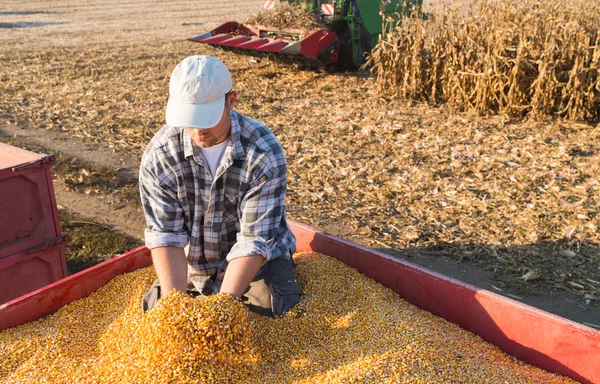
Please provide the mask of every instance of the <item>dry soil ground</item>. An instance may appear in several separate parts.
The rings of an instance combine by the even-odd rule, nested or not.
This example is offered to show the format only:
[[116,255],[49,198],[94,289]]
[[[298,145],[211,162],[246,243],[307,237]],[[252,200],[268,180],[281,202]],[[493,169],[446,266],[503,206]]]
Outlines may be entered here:
[[[0,4],[0,50],[8,55],[26,50],[54,46],[78,50],[84,58],[90,46],[133,47],[149,43],[181,41],[186,38],[205,31],[227,20],[240,20],[261,9],[262,0],[213,2],[202,0],[192,2],[186,1],[131,0],[127,1],[106,0],[102,1],[60,0],[50,2],[39,0],[24,1],[6,0]],[[113,172],[115,177],[125,180],[116,194],[100,185],[81,187],[68,175],[57,175],[55,187],[59,205],[86,218],[109,225],[123,233],[141,239],[144,223],[139,205],[126,182],[136,176],[140,155],[138,151],[120,151],[109,143],[103,145],[84,136],[54,129],[41,129],[32,121],[15,121],[7,111],[0,110],[4,123],[0,126],[1,134],[19,143],[41,146],[48,152],[61,152],[64,160],[72,162],[74,158],[90,167],[100,167],[99,176],[104,172]],[[464,262],[438,255],[412,253],[410,260],[427,267],[573,320],[590,324],[600,324],[600,309],[594,302],[586,306],[580,296],[567,291],[543,287],[535,296],[493,286],[492,271],[480,264]],[[333,221],[322,225],[323,229],[342,236],[348,235],[347,224]],[[385,238],[371,240],[370,244],[380,244],[383,250],[390,251]],[[22,76],[31,76],[24,62]],[[117,57],[112,59],[127,61],[129,57]],[[31,74],[32,86],[35,86],[36,77]],[[2,83],[3,92],[9,85]],[[293,209],[289,216],[295,217]]]

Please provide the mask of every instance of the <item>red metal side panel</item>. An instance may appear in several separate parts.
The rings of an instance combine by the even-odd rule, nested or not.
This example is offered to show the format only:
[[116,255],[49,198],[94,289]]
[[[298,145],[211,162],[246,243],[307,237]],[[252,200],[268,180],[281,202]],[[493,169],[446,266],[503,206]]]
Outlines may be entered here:
[[[11,256],[61,235],[51,176],[50,169],[55,157],[43,155],[0,143],[0,259]],[[66,277],[66,264],[64,259],[56,261],[64,272],[56,278]]]
[[57,208],[53,204],[53,190],[49,188],[48,179],[49,169],[37,167],[3,175],[6,177],[0,177],[0,259],[17,253],[55,237],[60,233],[57,229],[58,224],[53,212]]
[[338,259],[393,290],[410,303],[457,324],[499,347],[509,354],[538,367],[570,377],[583,383],[600,383],[600,332],[590,328],[454,279],[379,252],[335,237],[302,224],[289,221],[297,238],[298,252],[313,251],[329,255]]
[[[330,44],[339,39],[336,33],[326,29],[319,29],[304,38],[301,42],[301,55],[317,60],[319,53],[326,49]],[[328,62],[333,63],[338,61],[338,54],[337,49],[331,56]]]
[[64,260],[64,245],[60,244],[52,247],[30,252],[23,252],[0,259],[0,280],[2,283],[2,289],[0,289],[0,304],[4,303],[41,288],[62,279],[65,275],[63,268]]
[[141,247],[73,275],[4,304],[0,305],[0,330],[12,327],[42,318],[55,312],[61,307],[71,302],[87,296],[107,283],[118,275],[151,265],[150,251],[144,247]]

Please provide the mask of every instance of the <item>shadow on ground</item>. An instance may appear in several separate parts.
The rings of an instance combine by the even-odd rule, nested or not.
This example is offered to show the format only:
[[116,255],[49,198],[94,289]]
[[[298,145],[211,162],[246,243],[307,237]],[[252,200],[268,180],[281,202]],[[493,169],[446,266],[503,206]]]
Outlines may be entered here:
[[0,22],[0,29],[5,29],[28,28],[38,28],[50,25],[54,25],[67,24],[66,22]]
[[2,11],[4,12],[0,12],[0,16],[18,16],[33,15],[44,14],[42,15],[51,14],[57,14],[61,12],[38,11]]

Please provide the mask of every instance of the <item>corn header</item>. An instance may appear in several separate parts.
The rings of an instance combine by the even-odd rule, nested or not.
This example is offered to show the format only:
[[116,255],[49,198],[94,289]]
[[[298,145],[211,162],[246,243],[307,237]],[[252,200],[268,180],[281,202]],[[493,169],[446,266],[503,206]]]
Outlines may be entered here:
[[[280,1],[280,4],[301,8],[314,13],[315,19],[320,27],[303,29],[264,25],[247,25],[234,21],[227,22],[210,31],[191,38],[189,40],[252,55],[265,55],[281,59],[288,59],[320,65],[336,64],[349,69],[358,69],[364,62],[366,56],[377,43],[382,27],[382,15],[399,15],[409,13],[415,6],[420,7],[423,0],[413,0],[406,2],[391,0],[381,2],[377,0],[315,0],[293,1]],[[266,11],[277,6],[274,0],[265,0],[264,7]]]

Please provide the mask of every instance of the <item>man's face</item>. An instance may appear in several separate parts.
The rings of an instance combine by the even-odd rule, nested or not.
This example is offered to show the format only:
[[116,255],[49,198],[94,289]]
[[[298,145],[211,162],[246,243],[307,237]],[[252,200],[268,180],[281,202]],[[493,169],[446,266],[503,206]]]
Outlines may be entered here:
[[226,97],[225,106],[220,121],[214,127],[205,129],[185,128],[185,132],[189,135],[194,143],[202,148],[210,147],[223,142],[229,137],[231,128],[230,113],[234,107],[236,102],[236,92],[232,90]]

